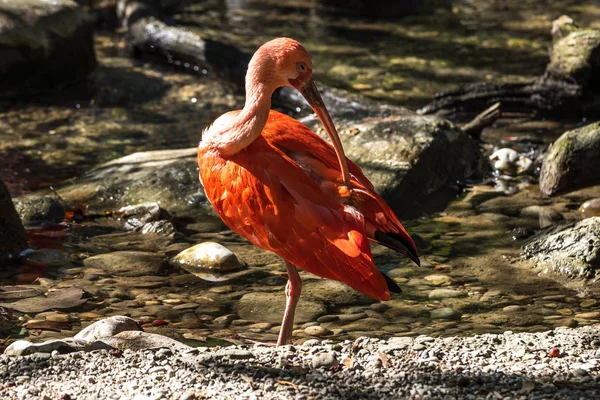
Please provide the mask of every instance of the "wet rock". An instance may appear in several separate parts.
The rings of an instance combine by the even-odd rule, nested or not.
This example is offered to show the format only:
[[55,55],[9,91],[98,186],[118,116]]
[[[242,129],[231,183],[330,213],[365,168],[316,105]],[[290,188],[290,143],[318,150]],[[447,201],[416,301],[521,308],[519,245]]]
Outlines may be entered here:
[[166,264],[162,257],[153,253],[137,251],[117,251],[119,252],[108,253],[90,257],[84,260],[85,267],[98,268],[116,276],[132,276],[155,275],[159,275],[164,272]]
[[114,316],[96,322],[90,325],[78,333],[74,338],[90,342],[94,341],[97,339],[105,337],[113,336],[121,332],[128,331],[141,331],[142,329],[135,320],[125,316]]
[[[285,306],[285,296],[283,292],[279,293],[272,293],[256,292],[244,295],[239,301],[237,305],[237,313],[240,318],[248,320],[269,322],[275,324],[280,324],[282,319]],[[315,299],[307,299],[301,296],[296,309],[295,318],[295,323],[302,323],[315,320],[326,313],[326,307],[322,302]]]
[[65,209],[62,201],[55,195],[39,195],[33,194],[16,198],[13,200],[16,210],[24,224],[29,225],[36,224],[40,224],[44,222],[61,222],[64,218]]
[[111,337],[102,338],[101,341],[111,346],[121,350],[129,349],[134,351],[141,350],[159,348],[168,348],[179,351],[184,351],[192,348],[171,338],[157,334],[150,333],[139,331],[124,331]]
[[594,185],[600,183],[600,140],[600,123],[595,123],[566,132],[555,141],[543,162],[540,178],[540,189],[544,195],[549,196]]
[[548,233],[525,246],[522,257],[526,259],[532,259],[537,267],[543,272],[560,274],[573,278],[586,278],[594,276],[600,265],[600,217],[593,217],[578,222],[570,227]]
[[220,275],[240,270],[246,267],[246,264],[242,263],[232,251],[217,243],[213,242],[204,242],[189,248],[181,252],[170,260],[170,264],[183,269],[203,279],[216,280],[224,280],[228,278],[220,277]]
[[365,304],[369,304],[375,302],[373,300],[343,283],[338,281],[322,279],[323,280],[307,280],[303,285],[302,292],[302,296],[308,299],[312,299],[328,303],[332,303],[338,306]]
[[520,213],[520,217],[525,217],[537,219],[539,228],[545,228],[556,224],[561,221],[564,221],[564,217],[557,211],[551,207],[545,207],[537,205],[534,205],[523,208]]
[[95,68],[96,62],[93,46],[94,19],[73,1],[67,0],[46,1],[42,0],[4,0],[0,5],[0,60],[0,92],[4,96],[25,96],[56,85],[81,81]]
[[333,332],[326,328],[316,325],[318,326],[310,326],[305,328],[304,331],[308,335],[320,337],[321,336],[326,336],[332,334],[332,333]]
[[46,265],[52,267],[59,266],[67,261],[67,256],[62,252],[58,250],[48,249],[41,249],[30,252],[23,258],[37,264]]
[[4,184],[0,179],[0,265],[7,260],[10,254],[17,254],[28,247],[25,231],[13,204],[10,194]]
[[55,351],[62,354],[68,353],[85,349],[88,345],[87,341],[75,338],[68,338],[64,339],[55,339],[40,343],[34,343],[24,340],[19,340],[14,342],[5,349],[4,354],[8,356],[19,356],[37,353],[51,353]]
[[493,168],[501,173],[509,175],[516,175],[525,173],[532,167],[533,163],[528,157],[522,156],[515,150],[507,148],[503,148],[494,152],[489,158]]
[[[347,156],[360,165],[377,190],[401,218],[408,218],[416,216],[430,208],[434,209],[440,207],[444,202],[442,194],[447,194],[450,186],[470,176],[478,175],[483,170],[483,159],[478,145],[475,140],[458,130],[446,120],[436,117],[407,115],[406,111],[391,109],[385,114],[359,120],[355,114],[331,111],[340,131],[350,127],[357,133],[353,134],[340,135]],[[312,128],[323,132],[313,115],[301,120]],[[372,106],[375,110],[380,105],[376,104]],[[364,101],[361,97],[357,101]]]
[[452,278],[451,277],[447,275],[437,274],[433,274],[431,275],[425,276],[423,279],[435,286],[438,286],[450,284],[452,282]]
[[439,299],[454,298],[463,297],[467,296],[467,293],[461,291],[450,289],[434,289],[436,290],[432,290],[429,294],[429,298],[432,299]]
[[579,207],[578,211],[583,218],[589,218],[595,216],[600,216],[600,197],[595,199],[589,200],[585,202]]
[[444,308],[435,309],[431,311],[431,316],[430,314],[431,319],[438,320],[438,319],[447,320],[451,320],[460,319],[461,315],[462,315],[460,312],[449,307],[442,307]]
[[118,215],[126,221],[126,227],[131,228],[131,229],[140,227],[150,222],[154,222],[162,220],[169,220],[173,217],[156,202],[150,202],[134,205],[126,206],[117,210]]
[[102,164],[81,177],[74,183],[59,188],[58,192],[62,198],[68,201],[86,202],[90,207],[102,209],[111,208],[117,208],[132,204],[155,202],[165,209],[175,212],[184,212],[192,209],[196,212],[199,204],[206,200],[198,181],[197,162],[197,148],[190,149],[153,151],[136,153]]

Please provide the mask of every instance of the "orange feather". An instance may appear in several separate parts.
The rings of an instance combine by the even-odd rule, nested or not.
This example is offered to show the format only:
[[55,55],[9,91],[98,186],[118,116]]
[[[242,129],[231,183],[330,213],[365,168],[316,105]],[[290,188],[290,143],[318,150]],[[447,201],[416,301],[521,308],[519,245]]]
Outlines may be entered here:
[[399,234],[416,250],[414,244],[394,213],[377,193],[358,165],[348,160],[352,190],[349,198],[340,195],[343,180],[334,148],[298,121],[276,111],[270,111],[268,120],[260,136],[245,148],[232,155],[224,155],[209,147],[200,148],[199,155],[200,177],[208,198],[224,222],[235,232],[259,247],[274,252],[292,264],[311,273],[324,278],[339,280],[374,299],[389,300],[390,294],[384,278],[374,264],[368,242],[374,239],[374,231]]

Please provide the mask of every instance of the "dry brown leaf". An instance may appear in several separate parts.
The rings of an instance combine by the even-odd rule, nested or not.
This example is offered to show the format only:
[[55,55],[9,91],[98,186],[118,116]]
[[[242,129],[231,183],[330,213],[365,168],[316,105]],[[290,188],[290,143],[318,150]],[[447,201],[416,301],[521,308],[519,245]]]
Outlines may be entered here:
[[352,369],[353,367],[353,360],[349,357],[347,357],[342,360],[342,364],[348,369]]
[[382,362],[382,364],[386,369],[390,367],[391,366],[388,359],[387,355],[383,354],[385,353],[377,352],[377,356],[379,357]]

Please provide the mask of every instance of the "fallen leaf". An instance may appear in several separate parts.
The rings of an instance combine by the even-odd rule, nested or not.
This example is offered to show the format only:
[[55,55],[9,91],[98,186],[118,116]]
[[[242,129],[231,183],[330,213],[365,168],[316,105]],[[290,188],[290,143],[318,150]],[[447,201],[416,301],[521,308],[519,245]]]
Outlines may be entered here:
[[295,384],[291,382],[283,380],[275,379],[276,382],[283,385],[287,385],[292,386],[297,392],[298,390],[298,386]]
[[72,287],[49,292],[47,297],[40,296],[24,299],[11,303],[0,303],[0,306],[10,309],[25,313],[37,313],[52,309],[67,309],[79,306],[87,301],[87,299],[82,299],[83,292],[82,288]]
[[0,286],[0,300],[17,299],[21,299],[39,296],[43,294],[42,292],[36,289],[22,286]]
[[382,364],[386,369],[390,367],[390,362],[389,364],[388,358],[385,354],[381,352],[377,352],[377,356],[379,357],[382,362]]
[[342,360],[342,364],[346,366],[347,369],[352,369],[353,367],[353,360],[349,357],[347,357]]

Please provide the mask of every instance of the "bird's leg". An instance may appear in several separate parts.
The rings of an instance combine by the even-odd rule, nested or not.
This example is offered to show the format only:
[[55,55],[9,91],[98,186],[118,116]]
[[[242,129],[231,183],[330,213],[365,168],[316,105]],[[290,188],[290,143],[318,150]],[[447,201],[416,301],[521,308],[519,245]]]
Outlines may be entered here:
[[301,279],[294,265],[286,262],[286,264],[288,275],[288,281],[286,287],[286,306],[281,326],[277,344],[279,346],[288,344],[291,342],[295,310],[297,304],[301,293],[302,285]]

